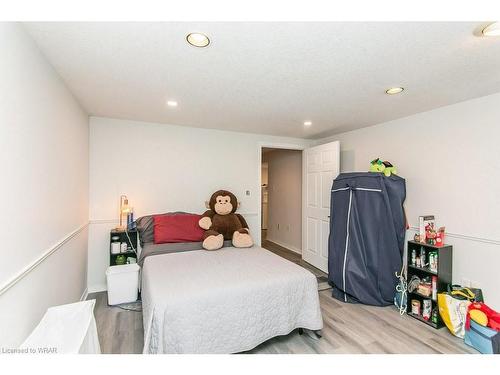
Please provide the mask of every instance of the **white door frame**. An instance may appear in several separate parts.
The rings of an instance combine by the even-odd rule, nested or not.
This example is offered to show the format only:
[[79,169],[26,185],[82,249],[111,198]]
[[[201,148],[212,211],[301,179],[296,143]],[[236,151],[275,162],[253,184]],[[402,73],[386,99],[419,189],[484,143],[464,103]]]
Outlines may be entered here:
[[[262,182],[262,173],[261,169],[262,165],[262,148],[269,148],[289,150],[293,150],[302,151],[311,146],[309,145],[290,144],[284,143],[264,142],[260,142],[257,147],[258,157],[258,185],[259,187],[258,208],[259,206],[257,222],[259,223],[258,243],[256,244],[261,247],[262,241],[261,235],[262,219],[262,196],[261,192]],[[302,177],[302,186],[303,184],[303,175]],[[301,252],[302,254],[302,247]]]

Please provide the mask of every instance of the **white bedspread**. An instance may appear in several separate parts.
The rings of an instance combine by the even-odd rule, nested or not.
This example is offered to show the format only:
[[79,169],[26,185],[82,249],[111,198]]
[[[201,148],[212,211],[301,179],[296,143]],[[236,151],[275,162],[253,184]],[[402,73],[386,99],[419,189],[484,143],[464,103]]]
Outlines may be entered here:
[[142,290],[144,333],[144,353],[234,353],[248,350],[273,337],[290,333],[293,329],[300,328],[319,330],[323,325],[319,302],[316,277],[309,271],[262,248],[237,249],[231,247],[211,252],[203,250],[151,256],[144,261],[142,280]]

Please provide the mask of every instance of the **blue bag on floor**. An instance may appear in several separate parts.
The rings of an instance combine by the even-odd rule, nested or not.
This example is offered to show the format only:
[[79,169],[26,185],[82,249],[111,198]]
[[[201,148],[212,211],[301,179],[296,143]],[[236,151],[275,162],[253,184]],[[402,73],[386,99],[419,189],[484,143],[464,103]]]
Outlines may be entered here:
[[473,347],[480,352],[484,354],[500,354],[500,332],[485,326],[483,326],[477,323],[472,319],[470,321],[470,329],[466,330],[464,340],[466,344]]

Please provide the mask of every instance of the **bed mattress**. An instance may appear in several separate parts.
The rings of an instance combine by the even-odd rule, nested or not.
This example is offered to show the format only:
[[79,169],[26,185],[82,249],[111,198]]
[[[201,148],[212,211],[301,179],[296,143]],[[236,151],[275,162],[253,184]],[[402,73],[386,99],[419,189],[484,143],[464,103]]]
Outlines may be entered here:
[[316,277],[307,270],[268,251],[257,247],[242,249],[230,247],[211,252],[203,250],[152,256],[145,259],[142,276],[142,291],[144,330],[144,353],[234,353],[248,350],[273,337],[287,334],[298,327],[318,331],[323,325],[319,302]]

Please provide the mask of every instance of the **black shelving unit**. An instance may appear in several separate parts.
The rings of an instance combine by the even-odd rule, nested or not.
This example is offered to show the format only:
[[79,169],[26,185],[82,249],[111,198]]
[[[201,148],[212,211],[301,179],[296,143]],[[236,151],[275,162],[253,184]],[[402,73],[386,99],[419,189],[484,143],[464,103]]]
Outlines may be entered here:
[[[133,248],[137,250],[137,241],[138,237],[137,234],[137,230],[128,230],[126,233],[125,230],[120,230],[114,229],[110,231],[110,243],[109,248],[110,262],[110,266],[116,265],[116,259],[119,255],[123,255],[128,258],[128,257],[132,257],[137,259],[137,255],[133,250]],[[111,247],[112,237],[116,236],[120,237],[119,238],[119,242],[127,242],[127,251],[116,254],[111,254]]]
[[[453,250],[451,245],[435,246],[413,241],[408,241],[407,247],[408,251],[407,260],[407,280],[409,281],[414,274],[422,279],[427,276],[431,277],[436,275],[437,279],[437,293],[443,292],[447,291],[447,287],[452,284],[452,254]],[[445,325],[438,313],[437,323],[432,322],[431,319],[425,320],[420,314],[419,316],[412,314],[412,300],[416,299],[420,301],[422,312],[423,300],[427,299],[432,301],[432,310],[438,307],[437,300],[432,299],[432,296],[425,296],[416,292],[408,293],[407,313],[414,318],[423,322],[437,329],[441,328]],[[433,251],[437,253],[438,259],[438,263],[437,272],[431,270],[427,267],[417,267],[412,264],[411,255],[414,248],[418,255],[422,249],[425,252],[426,262],[428,262],[430,252]]]

